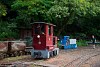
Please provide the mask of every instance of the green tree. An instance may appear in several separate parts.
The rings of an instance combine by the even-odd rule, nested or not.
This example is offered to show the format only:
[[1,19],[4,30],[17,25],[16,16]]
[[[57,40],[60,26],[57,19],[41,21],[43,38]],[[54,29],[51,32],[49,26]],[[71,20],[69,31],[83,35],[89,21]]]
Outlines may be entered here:
[[49,9],[48,13],[51,18],[51,21],[54,21],[55,23],[58,27],[59,28],[56,28],[60,30],[56,33],[58,33],[58,37],[64,29],[65,29],[68,24],[71,24],[76,21],[73,20],[77,20],[75,19],[85,16],[87,12],[86,13],[86,9],[90,6],[89,2],[88,2],[84,0],[58,0],[60,1],[56,0],[54,2],[54,6],[53,6]]
[[18,36],[16,32],[14,31],[12,31],[14,30],[10,28],[11,24],[7,23],[9,22],[0,21],[0,40],[4,40],[6,38],[18,38]]
[[46,13],[51,6],[52,5],[52,1],[50,0],[47,1],[43,0],[28,0],[30,1],[24,0],[16,0],[12,6],[12,9],[17,11],[18,15],[16,18],[16,23],[17,21],[18,25],[22,25],[26,26],[34,21],[46,21],[48,19]]
[[0,4],[0,18],[2,16],[6,16],[7,12],[7,10],[6,6],[1,3]]
[[[6,26],[9,26],[10,24],[10,28],[12,26],[19,27],[21,26],[26,27],[30,27],[30,23],[33,23],[35,21],[44,21],[52,23],[56,25],[55,31],[56,35],[67,35],[67,33],[75,33],[90,34],[88,35],[94,34],[99,37],[100,33],[100,22],[99,24],[100,18],[100,0],[0,0],[0,23],[4,23],[5,23],[2,27],[2,24],[1,25],[0,30],[7,28]],[[9,29],[6,29],[7,30],[3,32],[5,32],[10,30],[13,31],[13,30],[9,28]],[[2,34],[1,31],[0,33]]]

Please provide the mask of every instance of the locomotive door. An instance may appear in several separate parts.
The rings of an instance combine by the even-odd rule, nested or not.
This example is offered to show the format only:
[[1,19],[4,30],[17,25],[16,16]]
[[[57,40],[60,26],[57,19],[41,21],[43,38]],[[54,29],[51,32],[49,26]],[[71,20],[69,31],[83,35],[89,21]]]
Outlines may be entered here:
[[48,50],[52,50],[54,48],[53,41],[53,26],[51,25],[47,25],[46,32],[46,45]]
[[45,24],[41,23],[35,23],[33,26],[33,45],[34,49],[39,50],[44,50],[46,47],[45,43],[46,45],[46,41],[45,30]]

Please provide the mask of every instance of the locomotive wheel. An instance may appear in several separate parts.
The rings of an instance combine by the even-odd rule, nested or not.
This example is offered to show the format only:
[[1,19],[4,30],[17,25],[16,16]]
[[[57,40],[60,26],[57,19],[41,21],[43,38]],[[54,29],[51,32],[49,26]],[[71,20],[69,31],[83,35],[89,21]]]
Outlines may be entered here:
[[53,57],[53,52],[50,52],[50,57]]
[[57,55],[57,51],[55,51],[57,50],[53,51],[53,55],[56,56]]
[[56,53],[57,56],[57,50],[55,51]]

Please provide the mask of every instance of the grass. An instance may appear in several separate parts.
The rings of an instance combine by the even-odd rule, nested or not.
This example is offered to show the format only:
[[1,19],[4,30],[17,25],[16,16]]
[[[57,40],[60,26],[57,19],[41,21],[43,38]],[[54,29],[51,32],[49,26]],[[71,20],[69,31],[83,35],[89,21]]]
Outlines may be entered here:
[[[16,56],[16,57],[9,57],[9,58],[7,58],[0,60],[1,62],[0,62],[1,64],[5,64],[5,65],[13,62],[16,62],[18,65],[22,65],[23,64],[17,63],[16,61],[18,61],[21,62],[22,60],[25,62],[25,60],[28,60],[24,58],[28,58],[28,56]],[[42,65],[34,64],[34,63],[29,64],[29,67],[43,67]],[[17,66],[16,64],[15,65]],[[35,62],[33,61],[33,62]],[[26,65],[26,66],[28,66]],[[24,59],[24,60],[23,59]],[[13,64],[12,64],[13,65]],[[8,66],[9,66],[9,65]],[[0,67],[1,67],[1,66]]]
[[87,44],[85,40],[78,40],[77,42],[77,46],[87,46]]
[[9,62],[17,61],[23,59],[27,57],[28,56],[17,56],[15,57],[11,57],[3,59],[2,61]]

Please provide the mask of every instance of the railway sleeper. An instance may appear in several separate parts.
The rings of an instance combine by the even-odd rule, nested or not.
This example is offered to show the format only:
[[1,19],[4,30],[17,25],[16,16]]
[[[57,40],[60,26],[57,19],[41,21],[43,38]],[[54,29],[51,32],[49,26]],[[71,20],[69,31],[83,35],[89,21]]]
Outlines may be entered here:
[[[26,55],[26,52],[21,50],[22,51],[18,51],[8,52],[0,53],[0,60],[6,58],[10,57],[14,57],[19,56]],[[30,55],[30,52],[27,52],[27,55]]]

